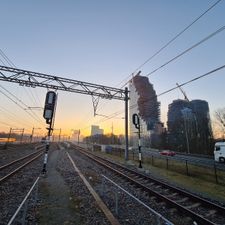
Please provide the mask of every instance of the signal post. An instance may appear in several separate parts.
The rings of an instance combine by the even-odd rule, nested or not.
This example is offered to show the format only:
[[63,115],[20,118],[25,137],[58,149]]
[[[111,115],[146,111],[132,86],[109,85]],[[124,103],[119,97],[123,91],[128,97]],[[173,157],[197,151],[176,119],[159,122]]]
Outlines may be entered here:
[[134,124],[136,129],[138,129],[138,145],[139,155],[138,153],[139,157],[139,168],[142,168],[142,158],[141,147],[141,143],[140,128],[140,120],[138,114],[133,114],[132,121],[133,119],[133,124]]
[[44,174],[46,174],[47,170],[46,169],[48,157],[48,153],[50,145],[50,139],[54,124],[54,117],[55,109],[56,105],[57,97],[56,93],[52,91],[48,91],[46,97],[45,104],[43,116],[45,118],[46,122],[46,123],[50,126],[46,128],[48,131],[46,141],[46,146],[44,158],[44,162],[42,172]]

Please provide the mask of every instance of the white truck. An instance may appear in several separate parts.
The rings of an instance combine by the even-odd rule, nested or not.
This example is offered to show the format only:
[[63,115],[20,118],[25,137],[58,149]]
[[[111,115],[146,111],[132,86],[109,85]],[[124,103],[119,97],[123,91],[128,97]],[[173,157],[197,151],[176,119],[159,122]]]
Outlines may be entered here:
[[225,163],[225,142],[216,142],[214,148],[214,157],[215,161],[220,162],[221,162]]

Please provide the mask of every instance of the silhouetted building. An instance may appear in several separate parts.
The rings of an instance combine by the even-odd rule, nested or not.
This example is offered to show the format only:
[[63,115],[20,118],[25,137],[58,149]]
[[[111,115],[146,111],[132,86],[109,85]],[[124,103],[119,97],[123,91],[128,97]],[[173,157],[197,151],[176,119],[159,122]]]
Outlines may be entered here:
[[173,149],[181,152],[192,153],[207,154],[210,152],[212,137],[212,132],[210,119],[209,112],[209,107],[207,102],[203,100],[194,100],[190,101],[177,99],[173,101],[169,106],[167,128],[168,126],[168,142],[169,146]]

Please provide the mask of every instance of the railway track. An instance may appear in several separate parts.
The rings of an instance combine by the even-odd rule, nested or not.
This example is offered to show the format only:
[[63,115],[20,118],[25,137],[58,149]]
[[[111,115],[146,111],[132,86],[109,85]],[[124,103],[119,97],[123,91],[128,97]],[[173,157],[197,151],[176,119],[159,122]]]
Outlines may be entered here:
[[[23,200],[25,196],[34,182],[34,181],[40,174],[41,169],[42,161],[40,157],[44,153],[43,146],[37,146],[35,152],[27,154],[22,156],[21,152],[17,155],[21,155],[15,160],[16,154],[13,155],[14,160],[10,162],[7,159],[8,163],[0,166],[0,203],[1,201],[0,208],[0,224],[8,224],[9,220],[15,212]],[[29,201],[28,208],[31,207],[33,210],[33,195]],[[24,214],[21,212],[18,218],[18,224],[22,224],[21,220]],[[26,207],[22,209],[26,212]],[[6,158],[9,159],[10,157]]]
[[9,178],[15,174],[23,168],[35,160],[43,154],[43,149],[42,149],[38,151],[27,155],[18,159],[11,161],[11,162],[4,165],[0,167],[0,184],[1,184]]
[[225,224],[225,207],[221,206],[191,193],[170,185],[166,183],[151,177],[132,169],[127,168],[119,164],[95,155],[88,151],[83,148],[76,146],[75,148],[84,154],[89,158],[93,160],[99,164],[110,170],[136,187],[142,190],[147,194],[154,197],[161,202],[165,202],[168,207],[176,208],[178,212],[182,213],[182,214],[191,218],[196,224],[209,225],[220,225]]

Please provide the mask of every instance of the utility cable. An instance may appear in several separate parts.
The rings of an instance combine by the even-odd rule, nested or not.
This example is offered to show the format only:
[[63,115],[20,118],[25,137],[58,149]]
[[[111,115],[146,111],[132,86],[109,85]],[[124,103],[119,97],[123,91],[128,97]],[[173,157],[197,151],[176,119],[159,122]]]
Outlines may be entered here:
[[6,65],[0,57],[0,59],[1,62],[5,67]]
[[195,19],[187,26],[177,34],[170,40],[157,51],[150,57],[134,70],[132,74],[127,77],[122,81],[120,82],[118,86],[124,82],[127,82],[121,87],[123,87],[130,81],[125,81],[128,79],[133,76],[133,74],[137,72],[139,70],[146,64],[161,52],[166,48],[180,36],[186,31],[194,24],[206,14],[212,9],[220,2],[223,0],[218,0],[213,4],[199,16]]
[[[0,49],[0,54],[6,62],[7,62],[10,67],[12,67],[17,68],[17,67],[7,56],[3,51],[4,50]],[[31,90],[29,89],[31,97],[30,95],[29,98],[32,100],[33,97],[33,101],[36,105],[37,103],[37,102]],[[28,95],[28,93],[25,87],[24,88],[24,89],[27,93]],[[1,62],[3,62],[2,59]],[[4,64],[6,67],[5,63]]]
[[0,84],[0,88],[1,88],[6,91],[6,92],[12,96],[23,105],[27,108],[29,108],[29,106],[23,102],[23,101],[18,98],[16,97],[18,96],[16,96],[9,91],[4,87],[1,85]]
[[[202,13],[187,26],[177,34],[170,40],[157,51],[143,63],[134,70],[133,73],[124,79],[117,85],[115,86],[118,86],[123,83],[125,82],[125,84],[120,87],[123,88],[129,83],[130,79],[130,77],[133,77],[135,73],[156,56],[165,49],[180,36],[186,31],[199,20],[212,9],[220,2],[223,0],[218,0],[213,4],[206,10]],[[178,56],[166,63],[166,65],[176,59],[183,55],[184,54],[192,49],[188,49],[190,50],[186,50],[186,52],[183,52],[183,54],[180,54],[180,56]],[[156,71],[153,71],[151,72],[153,73],[160,69],[161,68],[165,66],[165,65],[164,65],[159,68],[156,69]],[[195,47],[198,47],[196,46],[201,44],[201,43],[197,43]],[[212,34],[210,35],[214,36],[216,34]],[[202,44],[204,42],[202,39]],[[218,32],[220,32],[219,29]],[[209,36],[208,39],[210,38]],[[126,80],[129,79],[128,81]]]
[[161,96],[181,87],[193,82],[207,76],[216,72],[225,68],[225,63],[224,65],[210,71],[204,74],[190,80],[181,84],[178,85],[180,86],[177,86],[168,90],[157,95],[157,97]]
[[[17,68],[15,64],[11,61],[3,51],[3,50],[0,49],[0,54],[8,64],[12,67]],[[31,95],[33,98],[34,105],[35,104],[37,104],[37,102],[31,90],[29,89],[28,89],[30,92],[30,96],[29,94],[25,87],[24,88],[24,89],[27,93],[30,99],[31,100],[32,100]],[[18,100],[18,98],[9,91],[5,89],[5,91],[6,91],[12,96]],[[21,100],[18,101],[25,106],[27,107],[25,108],[30,108],[30,107]],[[31,109],[31,113],[36,117],[38,117],[35,112],[32,111],[32,109]],[[39,102],[40,104],[40,102],[39,98],[37,98]],[[1,63],[2,61],[5,66],[5,63],[1,60]],[[35,91],[36,97],[37,95]],[[1,87],[3,88],[2,85]],[[38,119],[39,121],[39,118]]]
[[[12,127],[10,128],[14,127],[17,127],[18,125],[6,123],[7,122],[0,121],[0,124],[2,124],[8,127]],[[24,127],[24,129],[28,129],[28,130],[33,127]]]
[[17,102],[9,96],[2,91],[0,89],[0,93],[1,93],[6,97],[9,99],[20,108],[23,110],[34,119],[39,123],[42,124],[40,125],[44,125],[42,123],[44,122],[40,120],[39,120],[35,117],[34,116],[34,115],[25,110],[20,104],[17,103],[19,102]]
[[[156,99],[154,98],[159,97],[173,91],[174,90],[179,89],[177,88],[181,87],[193,82],[210,75],[223,69],[225,69],[225,64],[204,74],[194,78],[190,80],[183,83],[179,84],[179,86],[180,87],[176,86],[161,93],[150,99]],[[108,116],[108,118],[103,118],[105,119],[96,122],[96,124],[98,124],[104,122],[117,116],[125,112],[123,111],[125,110],[120,110]],[[130,106],[129,105],[129,109],[132,109],[138,106],[138,104],[136,103]],[[82,130],[84,130],[91,127],[89,126],[81,129]],[[145,101],[143,101],[143,103],[149,101],[149,99]]]
[[225,25],[223,26],[215,31],[216,32],[211,33],[211,34],[204,38],[200,41],[190,47],[179,54],[168,61],[162,65],[155,69],[151,72],[146,75],[146,77],[150,76],[151,75],[164,67],[170,63],[174,61],[180,57],[187,53],[196,47],[208,40],[221,32],[225,30]]
[[4,59],[11,67],[15,67],[16,68],[15,64],[10,60],[4,52],[0,49],[0,54]]
[[[225,64],[221,66],[206,73],[190,80],[183,83],[179,84],[179,86],[176,86],[161,93],[155,96],[158,97],[159,97],[172,91],[178,89],[178,88],[186,85],[202,78],[212,74],[225,68]],[[139,104],[134,104],[130,106],[129,109],[131,109],[137,106]],[[151,98],[153,99],[156,97]],[[145,102],[144,100],[143,102]]]
[[5,122],[1,121],[0,122],[0,123],[6,125],[4,126],[13,127],[15,125],[12,126],[12,123],[11,125]]
[[28,127],[32,127],[30,124],[18,121],[18,116],[14,114],[8,110],[1,106],[0,111],[1,113],[2,111],[2,114],[6,117],[7,117],[12,120],[18,123],[19,123],[24,126]]
[[162,65],[155,69],[151,72],[146,75],[147,76],[149,76],[156,72],[170,63],[174,61],[185,54],[201,44],[213,37],[221,32],[225,30],[225,25],[223,26],[203,39],[190,47],[176,56],[171,59]]
[[[1,85],[0,84],[0,88],[1,88],[13,97],[25,107],[26,109],[23,108],[23,110],[27,110],[31,108],[20,99],[18,98],[13,94]],[[32,112],[35,117],[39,120],[39,116],[36,116],[38,115],[34,112]]]

